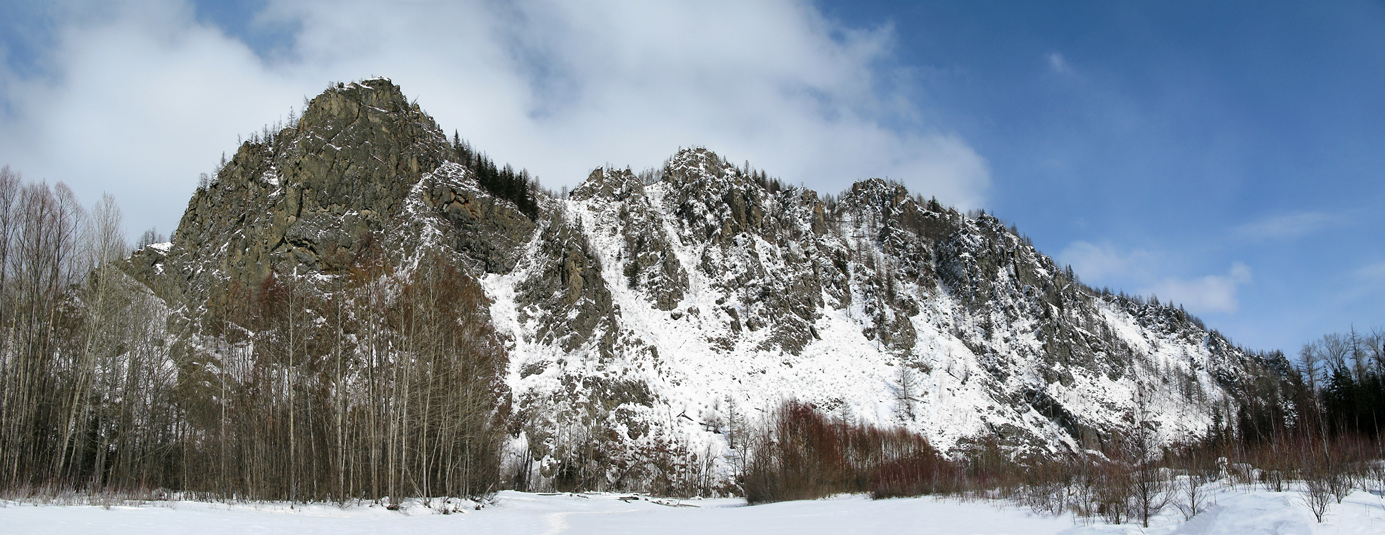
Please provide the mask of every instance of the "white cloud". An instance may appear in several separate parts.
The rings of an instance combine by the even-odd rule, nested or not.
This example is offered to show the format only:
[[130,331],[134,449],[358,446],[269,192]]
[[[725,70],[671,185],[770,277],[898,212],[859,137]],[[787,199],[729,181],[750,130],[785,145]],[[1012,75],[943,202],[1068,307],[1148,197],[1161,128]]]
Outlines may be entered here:
[[1051,70],[1055,73],[1060,74],[1066,74],[1071,72],[1071,68],[1064,56],[1057,52],[1050,52],[1044,56]]
[[1165,275],[1173,269],[1169,256],[1143,250],[1126,251],[1109,244],[1096,244],[1078,240],[1065,248],[1055,257],[1059,263],[1071,265],[1078,276],[1088,285],[1118,288],[1138,288],[1136,294],[1157,296],[1163,302],[1183,306],[1196,313],[1234,313],[1239,309],[1238,288],[1252,281],[1252,271],[1245,263],[1235,262],[1225,274],[1210,275],[1189,279]]
[[1089,285],[1109,285],[1133,278],[1144,277],[1146,267],[1154,256],[1150,253],[1142,250],[1122,251],[1107,242],[1099,245],[1084,241],[1076,241],[1065,248],[1055,257],[1060,264],[1070,265],[1078,276]]
[[1250,268],[1243,263],[1236,261],[1225,275],[1211,275],[1191,280],[1167,278],[1151,287],[1142,289],[1140,293],[1156,295],[1164,302],[1171,304],[1180,304],[1196,313],[1236,313],[1239,307],[1237,296],[1238,287],[1251,282],[1252,276]]
[[1349,224],[1351,219],[1350,214],[1315,211],[1301,211],[1276,215],[1235,227],[1232,232],[1236,237],[1251,241],[1259,241],[1294,238],[1316,233],[1320,231]]
[[1385,261],[1365,266],[1357,270],[1357,274],[1360,278],[1379,280],[1385,280]]
[[657,165],[681,146],[704,145],[734,160],[747,160],[775,175],[828,192],[840,191],[856,178],[888,175],[925,194],[966,208],[980,205],[990,184],[987,164],[963,139],[923,124],[900,129],[883,126],[890,118],[916,116],[909,100],[882,88],[880,66],[891,50],[892,30],[844,28],[822,17],[811,5],[796,1],[646,3],[533,1],[507,5],[481,1],[429,4],[271,2],[256,20],[300,29],[289,46],[266,59],[218,29],[197,24],[191,8],[180,2],[97,4],[57,17],[54,49],[43,58],[47,75],[26,78],[1,70],[0,97],[17,112],[0,126],[0,159],[32,178],[67,181],[85,201],[95,201],[103,189],[117,194],[134,231],[153,225],[172,230],[201,172],[209,171],[221,153],[235,151],[235,136],[257,130],[333,82],[388,75],[448,130],[455,129],[497,160],[527,167],[551,187],[575,184],[591,168],[607,163],[638,168]]

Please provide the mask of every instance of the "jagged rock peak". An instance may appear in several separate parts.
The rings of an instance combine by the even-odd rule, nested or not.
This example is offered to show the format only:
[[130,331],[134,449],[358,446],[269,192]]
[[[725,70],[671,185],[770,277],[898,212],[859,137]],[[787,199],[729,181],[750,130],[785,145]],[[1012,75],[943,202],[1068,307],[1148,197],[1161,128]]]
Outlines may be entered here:
[[195,192],[173,238],[170,253],[190,281],[204,272],[232,277],[253,285],[273,271],[337,272],[349,265],[387,224],[404,210],[407,198],[423,178],[456,155],[438,125],[388,79],[374,78],[357,82],[337,84],[311,100],[301,117],[280,129],[252,136],[218,172],[216,179]]
[[681,148],[669,161],[670,167],[697,167],[710,172],[718,172],[731,164],[712,151],[703,147],[693,147],[689,148]]
[[313,122],[314,114],[337,116],[358,116],[362,106],[386,114],[406,114],[410,112],[419,113],[418,104],[411,104],[402,90],[387,78],[373,78],[350,83],[340,83],[336,86],[330,87],[312,101],[302,114],[306,122]]
[[[706,148],[698,147],[681,149],[666,161],[662,169],[651,177],[670,183],[675,190],[690,190],[708,195],[708,199],[719,197],[729,190],[763,189],[768,179],[733,164]],[[643,192],[648,182],[643,174],[637,175],[630,170],[602,167],[594,170],[571,194],[574,200],[585,200],[595,198],[623,201],[630,195]]]
[[902,184],[890,182],[879,178],[870,178],[857,181],[852,184],[845,197],[859,203],[877,206],[891,206],[896,207],[904,204],[912,200],[910,192]]
[[663,169],[663,178],[681,187],[693,187],[714,195],[720,195],[728,189],[754,189],[758,187],[764,189],[771,182],[761,174],[755,175],[747,169],[739,168],[734,164],[705,148],[698,147],[681,149],[667,161]]
[[[297,139],[296,147],[307,153],[317,153],[325,160],[332,160],[343,150],[365,151],[361,154],[350,153],[346,156],[361,156],[387,165],[371,170],[369,161],[358,162],[370,178],[412,183],[422,173],[431,171],[453,154],[445,136],[432,118],[423,112],[416,103],[410,103],[399,88],[386,78],[372,78],[364,81],[337,85],[312,100],[294,129]],[[338,174],[343,178],[353,178],[353,169],[348,167]]]
[[583,200],[597,198],[603,198],[616,201],[623,201],[634,195],[643,195],[644,185],[641,179],[628,169],[618,170],[603,167],[593,170],[585,181],[571,192],[572,199]]

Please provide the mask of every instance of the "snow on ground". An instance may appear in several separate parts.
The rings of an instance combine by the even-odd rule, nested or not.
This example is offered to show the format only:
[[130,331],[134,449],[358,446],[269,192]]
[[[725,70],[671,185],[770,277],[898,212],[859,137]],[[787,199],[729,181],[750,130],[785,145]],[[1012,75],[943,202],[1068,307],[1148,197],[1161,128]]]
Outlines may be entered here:
[[1112,525],[1099,524],[1068,530],[1065,535],[1141,534],[1158,535],[1372,535],[1385,534],[1385,497],[1357,490],[1340,504],[1332,504],[1322,524],[1317,523],[1298,492],[1244,492],[1228,490],[1223,488],[1211,495],[1214,503],[1200,514],[1187,521],[1171,506],[1157,517],[1151,519],[1151,528],[1142,530],[1138,524]]
[[349,534],[385,533],[552,534],[665,533],[755,533],[759,534],[882,533],[898,529],[905,533],[1054,533],[1073,526],[1069,519],[1035,516],[1015,508],[926,498],[873,501],[858,495],[825,500],[789,502],[750,507],[738,499],[676,501],[622,500],[619,494],[571,495],[541,495],[503,491],[495,504],[478,511],[443,516],[417,505],[401,513],[373,507],[300,506],[292,510],[283,505],[231,505],[194,502],[172,502],[129,507],[14,505],[0,508],[0,525],[5,533],[91,534],[152,534],[195,533],[199,535],[242,533]]
[[1385,534],[1385,498],[1359,491],[1333,507],[1323,524],[1317,524],[1297,493],[1241,492],[1222,489],[1214,496],[1217,503],[1187,523],[1172,507],[1153,520],[1148,531],[1133,525],[1078,525],[1070,515],[1042,516],[1003,502],[969,501],[931,497],[874,501],[862,496],[843,496],[825,500],[789,502],[748,507],[739,499],[694,500],[634,499],[618,494],[554,495],[500,492],[495,503],[481,510],[441,516],[417,503],[400,512],[365,506],[341,508],[329,505],[233,504],[194,502],[159,502],[136,506],[37,506],[0,502],[0,532],[20,534],[154,534],[193,533],[204,535],[240,533],[351,534],[396,533],[538,534],[677,533],[760,534],[871,533],[1000,534],[1047,534],[1086,535],[1136,533],[1186,535],[1299,534]]

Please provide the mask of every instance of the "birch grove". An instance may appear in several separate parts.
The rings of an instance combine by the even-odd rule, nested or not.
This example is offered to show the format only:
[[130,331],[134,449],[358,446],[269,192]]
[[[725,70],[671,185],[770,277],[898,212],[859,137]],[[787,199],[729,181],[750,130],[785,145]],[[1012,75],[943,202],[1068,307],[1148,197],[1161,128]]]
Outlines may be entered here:
[[393,505],[406,496],[474,497],[499,489],[505,394],[500,376],[507,357],[486,316],[487,301],[477,282],[441,252],[422,251],[407,271],[383,254],[366,255],[326,289],[305,272],[274,273],[255,283],[224,276],[204,303],[188,303],[176,308],[121,270],[129,254],[118,204],[108,195],[87,211],[66,186],[28,183],[7,167],[0,171],[0,491],[25,494],[66,491],[148,493],[163,489],[216,497],[310,501],[374,500]]

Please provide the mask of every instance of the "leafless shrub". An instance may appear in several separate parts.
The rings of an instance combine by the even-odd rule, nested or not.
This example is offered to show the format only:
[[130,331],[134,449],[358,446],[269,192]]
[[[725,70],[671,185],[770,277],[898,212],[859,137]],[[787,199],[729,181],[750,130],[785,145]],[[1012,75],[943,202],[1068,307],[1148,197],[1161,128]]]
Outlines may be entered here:
[[1138,517],[1143,527],[1149,527],[1149,519],[1159,513],[1172,501],[1173,495],[1170,480],[1165,477],[1163,472],[1154,466],[1153,462],[1147,461],[1137,466],[1133,471],[1132,487],[1133,491],[1133,517]]
[[1318,523],[1321,523],[1332,502],[1332,494],[1329,481],[1331,477],[1323,467],[1316,466],[1311,469],[1306,470],[1304,474],[1304,481],[1305,489],[1302,495],[1302,499],[1305,505],[1310,509]]
[[1340,465],[1332,467],[1326,481],[1330,493],[1337,503],[1341,504],[1344,499],[1353,491],[1354,485],[1351,477]]
[[1251,464],[1242,462],[1230,462],[1226,464],[1226,471],[1229,482],[1234,489],[1237,485],[1248,486],[1253,485],[1255,481],[1255,470]]
[[1156,462],[1159,455],[1157,435],[1157,422],[1153,420],[1150,405],[1150,392],[1143,387],[1136,389],[1134,402],[1128,417],[1131,424],[1131,430],[1120,450],[1124,460],[1132,465],[1130,477],[1132,517],[1138,517],[1143,527],[1148,528],[1150,518],[1158,514],[1171,501],[1170,482]]
[[1373,489],[1363,489],[1379,496],[1385,497],[1385,459],[1378,459],[1367,463],[1366,475],[1363,479],[1363,485],[1368,484],[1374,487]]
[[1073,492],[1077,479],[1074,468],[1080,461],[1050,461],[1032,464],[1021,471],[1021,485],[1017,490],[1015,498],[1018,503],[1040,513],[1056,515],[1063,514],[1073,499]]
[[1174,504],[1184,516],[1185,520],[1190,519],[1205,510],[1210,496],[1205,487],[1220,478],[1226,458],[1217,456],[1196,445],[1189,445],[1177,449],[1170,456],[1170,462],[1182,468],[1182,472],[1173,479]]
[[899,429],[888,431],[865,425],[853,424],[821,415],[812,405],[791,401],[784,404],[762,428],[750,437],[743,486],[748,503],[759,503],[799,499],[811,499],[844,492],[868,492],[878,498],[934,493],[956,480],[957,470],[939,456],[921,436]]
[[1100,507],[1100,502],[1097,483],[1099,479],[1093,463],[1082,460],[1075,467],[1073,484],[1070,489],[1068,506],[1078,520],[1084,524],[1089,525],[1099,515]]
[[1095,491],[1098,514],[1109,524],[1120,524],[1125,522],[1129,519],[1135,492],[1129,467],[1118,463],[1107,463],[1102,468],[1096,481]]
[[1177,477],[1175,488],[1177,495],[1175,505],[1183,515],[1186,520],[1190,519],[1205,510],[1208,497],[1208,493],[1204,488],[1209,481],[1205,474],[1197,473],[1191,473]]
[[872,475],[870,491],[874,499],[953,493],[960,489],[959,484],[963,478],[960,467],[934,456],[919,455],[913,457],[891,461],[879,466]]

